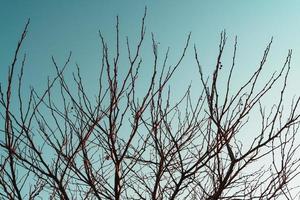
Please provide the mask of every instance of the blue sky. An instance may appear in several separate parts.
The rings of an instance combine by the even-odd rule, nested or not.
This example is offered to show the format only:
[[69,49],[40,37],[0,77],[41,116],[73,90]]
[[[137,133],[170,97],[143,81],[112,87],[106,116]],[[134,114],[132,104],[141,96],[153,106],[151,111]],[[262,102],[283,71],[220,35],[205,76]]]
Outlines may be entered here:
[[[106,39],[113,42],[115,15],[120,15],[120,26],[123,38],[127,35],[133,39],[137,36],[141,18],[145,5],[149,8],[146,22],[148,33],[154,32],[164,51],[166,47],[170,46],[174,56],[178,55],[188,32],[192,32],[192,43],[196,44],[203,59],[204,67],[210,69],[209,65],[214,63],[220,32],[225,28],[227,32],[229,53],[230,52],[235,34],[239,39],[238,60],[244,71],[250,71],[258,63],[265,46],[272,36],[274,36],[274,43],[270,56],[270,63],[282,63],[289,47],[294,50],[293,64],[299,63],[297,54],[300,54],[300,28],[299,24],[300,18],[299,10],[300,2],[295,0],[288,1],[270,0],[237,1],[239,0],[218,1],[214,0],[210,1],[197,0],[185,1],[174,0],[170,1],[142,1],[138,0],[118,1],[91,0],[87,1],[77,0],[67,1],[53,0],[49,1],[27,0],[1,0],[0,5],[0,45],[0,73],[1,80],[5,78],[7,67],[10,63],[17,40],[27,19],[31,19],[28,37],[22,51],[27,53],[27,72],[30,76],[30,84],[40,83],[53,69],[50,60],[50,56],[55,56],[61,63],[69,51],[73,51],[73,63],[77,62],[84,67],[87,75],[93,74],[94,68],[99,62],[99,47],[98,30],[102,30]],[[192,55],[187,57],[186,62],[192,70],[185,70],[187,78],[193,74],[194,62]]]
[[[150,1],[133,0],[117,1],[92,0],[88,1],[78,0],[53,0],[49,1],[27,0],[0,0],[0,79],[2,83],[6,80],[7,70],[10,63],[19,37],[28,17],[31,21],[28,34],[20,55],[26,52],[27,58],[24,81],[24,89],[32,85],[38,90],[46,87],[46,79],[48,75],[52,76],[55,70],[51,62],[51,56],[55,57],[58,63],[62,64],[70,51],[74,52],[72,58],[68,73],[74,71],[75,63],[79,64],[84,77],[87,82],[87,88],[93,91],[95,86],[91,80],[96,80],[100,62],[100,42],[97,30],[101,30],[112,49],[114,47],[116,14],[120,16],[121,45],[125,46],[125,39],[127,35],[132,43],[136,42],[145,5],[148,9],[146,22],[147,32],[145,49],[150,49],[150,33],[153,32],[160,45],[161,56],[167,47],[171,47],[170,64],[175,63],[177,58],[180,54],[188,33],[192,31],[191,46],[195,43],[199,51],[200,60],[205,72],[209,74],[213,68],[217,54],[220,31],[225,29],[228,37],[228,42],[225,50],[224,59],[228,69],[231,60],[234,37],[238,36],[237,65],[235,75],[233,80],[235,85],[239,87],[240,81],[250,76],[257,67],[262,56],[264,48],[273,36],[274,40],[267,64],[266,79],[271,72],[282,66],[289,49],[293,49],[292,68],[289,83],[289,91],[288,96],[293,96],[297,91],[300,57],[300,28],[299,24],[300,18],[300,2],[296,0],[285,1],[275,0],[262,0],[243,1],[233,0],[221,1],[213,0],[209,1],[199,0],[182,1],[178,0],[160,1],[156,0]],[[183,93],[189,83],[193,81],[193,87],[197,92],[199,81],[199,77],[195,63],[192,48],[190,48],[182,65],[173,79],[170,83],[174,90],[175,96]],[[145,50],[143,57],[150,62],[152,55]],[[144,76],[149,68],[146,63],[144,69]],[[178,85],[177,82],[184,80],[183,84]],[[126,52],[121,53],[126,58]]]
[[[171,46],[171,58],[177,58],[180,54],[188,33],[192,31],[191,46],[196,43],[205,73],[209,74],[213,70],[218,50],[218,44],[221,31],[226,30],[228,38],[228,42],[225,51],[225,63],[230,64],[233,49],[234,37],[238,36],[237,65],[233,82],[237,86],[248,77],[257,67],[267,44],[273,35],[274,41],[270,53],[265,74],[266,78],[275,70],[281,67],[289,49],[293,49],[292,67],[288,87],[287,101],[298,92],[300,65],[300,0],[285,1],[281,0],[182,0],[88,0],[50,0],[46,1],[36,0],[0,0],[0,82],[4,84],[17,42],[28,18],[31,20],[28,34],[20,55],[27,53],[27,60],[25,69],[24,86],[33,85],[37,90],[41,90],[46,86],[47,76],[52,75],[55,71],[51,61],[51,56],[55,57],[59,64],[63,63],[69,52],[73,52],[71,63],[67,73],[75,71],[75,63],[79,64],[88,88],[92,91],[95,86],[94,81],[96,77],[101,59],[100,54],[100,41],[98,37],[98,31],[100,29],[112,48],[114,43],[116,14],[120,16],[121,43],[125,44],[125,37],[129,36],[130,41],[136,42],[145,5],[148,9],[146,22],[147,32],[146,47],[150,47],[150,33],[153,32],[160,45],[160,52],[164,52],[167,48]],[[194,59],[192,48],[189,48],[188,54],[174,78],[170,83],[173,88],[173,95],[182,94],[189,83],[193,82],[193,89],[197,92],[199,81],[199,77]],[[143,55],[146,59],[151,60],[151,54],[145,50]],[[267,98],[266,105],[274,104],[273,98]],[[147,61],[143,75],[147,74]],[[171,64],[177,61],[170,59]],[[125,51],[123,56],[127,56]]]
[[[98,35],[100,29],[108,42],[114,49],[116,15],[119,15],[120,21],[121,45],[125,47],[125,37],[128,36],[131,42],[135,43],[139,33],[141,20],[146,5],[148,10],[146,21],[147,32],[143,57],[146,61],[141,76],[146,77],[151,67],[147,66],[151,61],[151,32],[153,32],[160,45],[159,50],[161,57],[168,47],[170,47],[170,64],[174,64],[180,54],[188,33],[192,32],[191,44],[188,53],[181,66],[170,83],[175,100],[181,96],[191,81],[195,96],[201,88],[199,85],[199,75],[195,62],[192,48],[193,44],[197,45],[201,63],[206,74],[213,70],[218,50],[218,44],[221,31],[226,29],[228,40],[224,56],[224,68],[229,69],[233,49],[234,37],[238,36],[237,61],[233,84],[237,87],[257,68],[265,47],[273,35],[274,41],[269,56],[265,76],[266,80],[271,73],[281,67],[289,49],[293,49],[292,67],[289,82],[287,101],[298,91],[298,80],[300,60],[300,22],[300,2],[296,0],[285,1],[275,0],[257,0],[247,1],[233,0],[221,1],[213,0],[209,1],[199,0],[182,1],[178,0],[153,1],[129,0],[124,1],[84,0],[53,0],[49,1],[27,0],[0,0],[0,79],[3,84],[6,79],[8,69],[19,37],[28,18],[31,20],[28,34],[23,46],[21,54],[26,53],[27,57],[24,79],[24,95],[28,86],[34,86],[38,91],[45,89],[47,77],[55,72],[51,59],[51,55],[57,59],[58,64],[62,65],[71,50],[73,53],[72,60],[66,73],[70,75],[75,69],[75,64],[79,65],[88,89],[93,92],[97,86],[95,82],[99,71],[100,59],[100,41]],[[267,104],[275,103],[273,98],[268,98]],[[122,50],[122,55],[127,59],[127,53]]]

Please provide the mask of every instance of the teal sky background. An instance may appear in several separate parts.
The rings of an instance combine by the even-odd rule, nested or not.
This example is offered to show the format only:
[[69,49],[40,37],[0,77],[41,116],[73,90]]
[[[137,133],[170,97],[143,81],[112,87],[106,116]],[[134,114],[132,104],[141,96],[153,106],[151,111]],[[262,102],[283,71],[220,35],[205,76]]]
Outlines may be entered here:
[[[74,52],[71,64],[78,63],[87,76],[92,76],[100,61],[99,54],[100,50],[98,34],[98,30],[102,31],[106,39],[112,43],[115,36],[114,28],[116,15],[120,16],[121,41],[127,34],[133,42],[139,32],[141,18],[144,11],[144,6],[148,6],[148,11],[146,23],[149,40],[150,32],[154,33],[161,45],[162,53],[169,45],[171,49],[171,56],[178,57],[188,32],[192,32],[191,46],[195,43],[198,47],[202,63],[205,69],[212,69],[217,51],[220,31],[226,29],[228,37],[228,59],[230,60],[234,35],[238,36],[239,45],[238,50],[238,70],[245,72],[239,75],[248,74],[255,69],[262,55],[263,50],[270,38],[274,35],[274,42],[269,58],[270,64],[275,64],[274,68],[283,62],[289,48],[294,49],[293,66],[298,65],[300,52],[300,28],[299,24],[300,18],[300,2],[295,0],[286,1],[274,0],[264,0],[240,1],[236,0],[218,1],[214,0],[210,1],[199,0],[183,1],[178,0],[166,1],[143,1],[137,0],[117,1],[91,0],[87,1],[79,0],[68,0],[64,1],[56,0],[47,1],[29,0],[0,0],[0,7],[0,67],[1,80],[6,79],[7,69],[11,61],[17,41],[27,19],[31,19],[28,36],[24,44],[22,53],[26,52],[27,58],[25,81],[30,85],[35,85],[39,87],[41,82],[44,82],[46,76],[51,74],[54,70],[50,59],[53,54],[61,64],[70,51]],[[192,78],[196,69],[192,51],[190,51],[179,75]],[[292,69],[297,71],[297,66]]]
[[[201,89],[198,70],[195,63],[192,45],[197,45],[202,66],[207,75],[212,71],[215,65],[221,31],[225,29],[228,37],[227,44],[223,58],[224,73],[229,69],[232,57],[234,37],[238,36],[238,44],[236,66],[233,79],[233,86],[237,87],[256,70],[263,54],[264,49],[273,35],[274,41],[268,58],[267,67],[261,83],[267,80],[273,71],[278,70],[284,62],[289,48],[293,50],[292,67],[288,87],[286,102],[290,102],[291,98],[298,93],[300,65],[300,1],[296,0],[283,1],[277,0],[254,0],[250,1],[232,0],[222,1],[212,0],[208,1],[198,0],[182,1],[178,0],[150,1],[132,0],[120,1],[91,0],[87,1],[79,0],[53,0],[49,1],[27,0],[0,0],[0,79],[2,84],[6,82],[8,67],[11,62],[17,42],[28,18],[31,20],[28,34],[23,46],[20,57],[25,53],[27,54],[23,89],[24,99],[30,85],[39,91],[45,89],[48,75],[53,76],[55,70],[51,61],[51,56],[55,57],[59,65],[63,64],[70,51],[74,52],[69,67],[65,74],[69,75],[75,71],[75,63],[79,64],[88,92],[93,95],[97,85],[97,80],[101,58],[101,46],[97,31],[101,30],[111,49],[115,48],[115,24],[117,14],[120,19],[120,26],[121,56],[127,60],[127,53],[125,49],[125,39],[127,35],[133,47],[139,35],[141,20],[146,5],[147,13],[146,23],[147,33],[142,55],[145,60],[141,71],[139,88],[140,92],[144,92],[143,88],[148,84],[143,84],[143,79],[147,79],[151,68],[152,55],[151,50],[151,31],[159,43],[159,58],[162,62],[164,52],[171,47],[169,63],[174,65],[180,55],[188,33],[192,31],[192,36],[189,50],[182,64],[171,81],[172,97],[175,101],[183,94],[188,85],[192,82],[193,93],[196,97]],[[273,96],[268,96],[265,102],[266,106],[276,103]],[[120,64],[121,73],[127,65]]]
[[[32,85],[38,90],[45,88],[48,75],[52,75],[55,71],[50,57],[55,56],[59,64],[63,63],[69,52],[73,52],[71,63],[67,73],[75,70],[75,63],[79,64],[88,89],[93,91],[101,59],[100,54],[101,48],[97,30],[101,30],[108,43],[114,47],[116,14],[120,17],[121,44],[125,45],[125,36],[129,36],[130,41],[135,43],[140,29],[141,20],[146,5],[148,10],[146,21],[147,32],[145,49],[150,48],[150,33],[153,32],[160,45],[160,53],[166,52],[167,47],[171,47],[170,65],[175,63],[181,52],[188,33],[192,31],[192,36],[189,50],[181,66],[170,83],[175,96],[182,94],[189,83],[193,82],[192,86],[197,92],[199,81],[199,74],[194,59],[192,47],[196,43],[205,73],[209,74],[213,69],[216,59],[221,31],[226,29],[228,40],[224,55],[225,63],[230,64],[233,49],[234,37],[238,36],[237,62],[233,83],[238,87],[257,67],[263,54],[264,49],[272,36],[274,41],[269,55],[265,77],[282,66],[289,49],[293,49],[292,66],[288,87],[287,101],[299,92],[300,58],[300,0],[294,0],[189,0],[63,0],[0,0],[0,83],[6,83],[8,67],[11,63],[17,42],[28,18],[31,20],[28,34],[20,55],[20,59],[25,52],[27,56],[24,78],[24,88]],[[143,50],[143,56],[146,60],[143,75],[146,76],[148,71],[152,67],[147,67],[147,61],[151,61],[152,54],[147,50]],[[267,98],[266,105],[274,104],[273,98]],[[128,52],[121,52],[125,58]],[[225,69],[231,66],[224,64]]]

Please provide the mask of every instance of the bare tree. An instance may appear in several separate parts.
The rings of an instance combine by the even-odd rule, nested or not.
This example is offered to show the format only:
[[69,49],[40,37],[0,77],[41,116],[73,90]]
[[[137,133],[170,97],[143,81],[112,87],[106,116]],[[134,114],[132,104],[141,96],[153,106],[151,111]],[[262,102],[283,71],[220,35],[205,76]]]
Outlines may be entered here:
[[[145,27],[146,11],[142,21],[140,34],[134,49],[126,38],[127,50],[127,71],[120,73],[121,57],[124,52],[120,51],[119,21],[117,17],[115,55],[111,56],[111,49],[100,32],[99,36],[102,47],[102,64],[100,68],[97,90],[92,98],[87,92],[78,66],[72,82],[65,76],[64,71],[71,61],[71,53],[61,66],[52,56],[52,61],[56,71],[56,76],[48,79],[47,87],[42,94],[31,88],[27,99],[22,92],[22,80],[26,56],[18,63],[20,49],[27,32],[29,21],[26,25],[17,46],[14,57],[9,69],[7,82],[1,84],[1,116],[4,127],[1,131],[0,144],[1,151],[0,170],[0,195],[2,199],[154,199],[295,199],[297,194],[291,182],[299,173],[299,159],[296,154],[299,147],[295,140],[299,125],[299,98],[293,99],[288,110],[284,109],[284,98],[290,67],[292,51],[290,50],[279,72],[274,72],[268,79],[262,74],[272,42],[267,45],[257,70],[237,90],[232,89],[237,47],[237,38],[234,43],[232,62],[227,75],[222,70],[222,57],[227,38],[224,31],[220,36],[219,51],[213,72],[209,77],[203,73],[196,47],[194,46],[195,63],[198,67],[202,85],[197,98],[192,98],[190,86],[185,92],[181,99],[176,102],[172,98],[169,82],[185,56],[189,46],[191,34],[188,35],[181,54],[173,65],[169,64],[169,50],[161,57],[158,53],[158,45],[152,33],[152,41],[153,62],[147,65],[153,67],[148,82],[139,76],[143,63],[141,50],[146,36]],[[275,87],[278,91],[277,102],[269,107],[263,106],[263,99]],[[256,127],[246,129],[250,116],[256,116]],[[226,81],[220,82],[220,77],[226,75]],[[143,84],[143,92],[136,88]],[[17,65],[21,66],[17,77],[17,73]],[[265,79],[264,85],[257,83]]]

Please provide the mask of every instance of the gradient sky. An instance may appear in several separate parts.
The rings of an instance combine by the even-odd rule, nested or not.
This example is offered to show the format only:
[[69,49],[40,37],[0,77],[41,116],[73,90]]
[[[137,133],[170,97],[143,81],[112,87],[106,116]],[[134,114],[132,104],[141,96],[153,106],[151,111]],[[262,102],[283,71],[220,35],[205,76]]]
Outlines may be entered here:
[[[108,43],[114,48],[116,14],[120,17],[121,46],[125,47],[125,37],[129,35],[129,40],[134,44],[139,33],[141,20],[146,5],[148,9],[146,21],[147,32],[144,51],[142,56],[146,59],[144,69],[141,76],[146,75],[152,67],[147,66],[147,61],[151,62],[151,37],[149,33],[153,32],[159,44],[160,59],[167,48],[171,46],[170,57],[170,64],[174,64],[181,52],[188,32],[192,32],[191,44],[186,58],[171,82],[175,96],[182,94],[189,83],[193,82],[193,87],[197,92],[199,79],[191,45],[196,44],[198,49],[201,63],[205,73],[209,74],[213,69],[217,55],[220,33],[224,28],[227,32],[228,40],[224,56],[224,68],[229,68],[232,55],[234,37],[238,36],[237,65],[233,81],[236,86],[240,86],[240,81],[250,76],[257,67],[265,47],[273,35],[274,41],[269,56],[265,75],[266,79],[272,72],[281,67],[289,49],[293,49],[292,68],[289,81],[288,96],[292,97],[298,90],[298,80],[300,61],[300,1],[296,0],[285,1],[275,0],[253,0],[249,1],[233,0],[222,1],[212,0],[208,1],[198,0],[182,1],[178,0],[160,1],[145,1],[137,0],[117,1],[91,0],[87,1],[79,0],[53,0],[49,1],[29,0],[0,0],[0,79],[2,83],[6,81],[8,66],[10,65],[17,42],[28,18],[32,19],[27,37],[24,43],[20,57],[26,52],[27,58],[24,80],[24,90],[32,85],[38,90],[45,88],[48,75],[52,76],[55,71],[50,56],[56,57],[58,64],[62,65],[69,52],[74,52],[67,73],[75,71],[75,63],[79,64],[83,77],[86,81],[86,85],[90,92],[94,90],[100,62],[100,42],[97,30],[101,30]],[[127,59],[127,52],[121,51],[122,56]],[[175,84],[180,80],[184,80],[184,84]],[[272,97],[268,103],[274,103]]]
[[[265,46],[272,36],[274,36],[274,42],[269,59],[270,64],[275,64],[274,69],[283,62],[289,48],[294,50],[293,64],[294,70],[298,72],[300,49],[300,28],[299,24],[300,18],[300,2],[296,0],[285,1],[275,0],[256,0],[246,1],[234,0],[220,1],[214,0],[208,1],[200,0],[182,1],[178,0],[160,1],[155,0],[151,1],[132,0],[120,1],[91,0],[87,1],[79,0],[66,1],[56,0],[47,1],[31,0],[0,0],[0,77],[2,81],[6,78],[7,68],[11,61],[16,43],[27,19],[31,19],[28,36],[22,50],[27,54],[27,78],[28,84],[33,85],[39,84],[54,70],[51,64],[50,56],[55,56],[61,63],[70,51],[73,52],[72,64],[77,63],[83,68],[87,76],[91,76],[99,62],[99,45],[98,30],[101,30],[108,41],[113,41],[114,35],[115,16],[120,15],[120,27],[123,39],[128,35],[133,42],[138,33],[145,5],[149,8],[146,22],[148,33],[153,32],[161,45],[162,53],[170,45],[171,53],[175,57],[179,55],[187,33],[192,32],[192,44],[195,43],[198,47],[204,68],[211,69],[215,61],[220,33],[225,28],[228,36],[228,58],[230,59],[234,35],[238,36],[239,45],[238,50],[238,69],[247,72],[253,71],[259,62]],[[192,77],[196,69],[192,52],[186,58],[183,72],[186,77]]]
[[[51,56],[55,57],[61,65],[69,52],[73,52],[70,68],[67,72],[74,71],[75,62],[79,64],[84,78],[91,80],[91,77],[95,78],[95,70],[99,70],[100,56],[100,41],[98,37],[98,30],[101,30],[104,36],[110,44],[114,45],[116,14],[120,17],[121,40],[124,44],[125,36],[129,36],[130,41],[135,42],[139,32],[141,19],[146,5],[148,9],[146,22],[147,30],[146,44],[150,44],[150,33],[153,32],[160,43],[160,51],[163,52],[171,46],[171,58],[177,58],[180,54],[188,33],[192,31],[191,46],[196,43],[204,70],[208,74],[213,68],[217,56],[220,33],[225,28],[228,38],[224,62],[229,64],[231,60],[234,37],[238,36],[237,66],[234,78],[236,84],[248,77],[257,68],[265,47],[273,35],[274,42],[268,59],[266,77],[272,72],[282,66],[289,49],[293,49],[292,67],[289,81],[287,97],[291,97],[299,91],[300,59],[300,0],[285,1],[281,0],[187,0],[118,0],[50,0],[46,1],[36,0],[0,0],[0,83],[6,82],[8,67],[11,62],[17,42],[28,18],[31,19],[29,30],[20,55],[27,54],[24,82],[25,87],[31,85],[38,89],[43,89],[46,85],[46,77],[55,71],[51,62]],[[190,82],[193,81],[193,87],[196,91],[199,78],[191,47],[181,67],[170,84],[181,94]],[[93,91],[94,82],[87,80],[87,88]],[[175,84],[179,80],[184,80],[186,84]],[[273,99],[269,98],[267,104],[274,104]],[[152,55],[144,54],[145,58],[150,60]],[[177,61],[169,59],[171,64]]]
[[[221,31],[226,29],[228,40],[224,55],[224,68],[228,70],[231,63],[234,39],[237,35],[238,41],[237,58],[233,81],[234,86],[237,87],[257,69],[265,47],[273,36],[273,42],[262,83],[270,76],[272,72],[279,69],[284,62],[289,48],[293,50],[292,67],[288,87],[286,102],[290,102],[291,98],[298,92],[300,65],[300,1],[296,0],[285,1],[275,0],[258,0],[244,1],[238,0],[216,1],[192,0],[188,1],[174,0],[165,1],[119,0],[91,0],[87,1],[79,0],[53,0],[49,1],[29,0],[0,0],[0,79],[2,84],[6,81],[8,68],[11,62],[17,42],[28,18],[31,20],[29,31],[20,55],[27,53],[27,59],[25,69],[23,93],[26,97],[29,86],[33,86],[39,91],[46,87],[47,76],[53,76],[55,70],[51,61],[52,55],[61,66],[71,50],[74,53],[66,74],[71,75],[75,70],[75,64],[79,65],[89,93],[95,91],[101,57],[101,49],[98,33],[100,29],[113,50],[115,42],[115,24],[117,14],[120,19],[120,33],[121,47],[125,48],[125,39],[127,35],[131,43],[135,43],[140,30],[141,19],[146,5],[148,10],[146,21],[147,34],[142,56],[145,60],[140,77],[146,78],[151,69],[151,32],[153,32],[159,44],[160,61],[163,59],[163,53],[170,46],[170,64],[174,64],[180,55],[188,33],[192,32],[191,44],[187,54],[181,66],[170,83],[174,101],[180,97],[191,81],[195,96],[199,94],[200,87],[198,70],[195,63],[192,45],[197,45],[201,63],[205,72],[208,76],[215,65]],[[274,96],[268,96],[265,102],[268,106],[275,103]],[[127,60],[127,52],[121,50],[121,56]],[[144,84],[140,84],[139,89],[143,92],[142,88]],[[124,66],[120,65],[120,72]]]

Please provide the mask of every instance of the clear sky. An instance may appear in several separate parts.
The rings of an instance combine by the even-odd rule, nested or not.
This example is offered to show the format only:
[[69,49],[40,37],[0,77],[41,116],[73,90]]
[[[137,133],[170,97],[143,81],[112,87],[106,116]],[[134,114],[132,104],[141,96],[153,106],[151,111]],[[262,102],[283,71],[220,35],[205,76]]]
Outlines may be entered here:
[[[87,1],[79,0],[53,0],[49,1],[29,0],[0,0],[0,76],[1,80],[5,79],[8,66],[11,60],[16,43],[27,19],[31,19],[28,36],[24,45],[23,52],[27,52],[27,72],[30,76],[24,79],[31,85],[40,84],[53,70],[50,58],[53,54],[61,63],[71,50],[73,54],[72,64],[77,63],[84,67],[87,76],[92,75],[99,62],[99,49],[98,29],[102,31],[107,40],[113,41],[114,34],[115,16],[120,15],[120,26],[123,39],[127,35],[134,40],[138,33],[141,18],[145,5],[149,8],[146,22],[148,33],[154,32],[157,39],[161,44],[163,52],[170,45],[172,55],[178,56],[188,32],[192,32],[192,44],[195,43],[198,47],[204,68],[210,69],[216,55],[220,32],[225,28],[228,36],[228,59],[231,52],[234,36],[237,35],[239,43],[238,54],[239,69],[246,72],[254,70],[258,63],[265,46],[272,36],[274,36],[274,43],[269,59],[271,64],[276,63],[275,69],[282,62],[289,48],[294,50],[293,64],[295,71],[299,64],[300,46],[300,28],[299,24],[300,18],[300,2],[296,0],[285,1],[275,0],[253,0],[249,1],[233,0],[222,1],[212,0],[208,1],[200,0],[183,1],[179,0],[152,1],[132,0],[123,1],[109,0],[91,0]],[[193,76],[195,68],[192,52],[185,60],[186,64],[182,72],[188,77]]]
[[[146,5],[148,10],[146,21],[147,32],[145,50],[142,56],[146,61],[142,69],[141,76],[146,77],[151,67],[147,66],[152,57],[151,48],[151,31],[159,43],[160,61],[167,48],[171,46],[170,57],[170,64],[174,64],[181,52],[188,33],[192,32],[191,44],[186,58],[170,83],[173,93],[173,100],[179,98],[191,82],[196,96],[200,87],[198,70],[195,63],[192,45],[196,44],[204,71],[207,75],[212,71],[216,61],[220,32],[225,29],[227,33],[228,40],[224,56],[224,68],[229,69],[232,56],[234,37],[238,36],[238,43],[236,67],[233,80],[234,86],[238,87],[257,67],[267,44],[273,35],[273,44],[269,56],[265,73],[265,81],[276,70],[281,67],[289,49],[293,49],[292,68],[288,84],[287,103],[298,91],[300,67],[300,1],[296,0],[285,1],[275,0],[257,0],[245,1],[237,0],[217,1],[191,0],[187,1],[177,0],[152,1],[132,0],[121,1],[111,0],[91,0],[87,1],[79,0],[53,0],[49,1],[29,0],[0,0],[0,79],[3,84],[7,77],[7,72],[18,40],[28,18],[31,20],[27,37],[23,46],[21,54],[26,53],[27,57],[24,79],[24,95],[30,85],[39,90],[45,89],[47,77],[55,72],[51,59],[51,55],[57,59],[58,64],[62,65],[71,50],[73,54],[67,74],[75,71],[75,64],[79,64],[88,91],[95,91],[101,57],[100,42],[98,35],[100,29],[108,42],[114,49],[116,14],[120,19],[121,47],[125,48],[125,37],[129,35],[129,40],[134,44],[139,33],[141,21]],[[273,97],[265,99],[267,105],[275,103]],[[121,51],[123,58],[127,59],[127,52]]]
[[[87,81],[87,88],[93,90],[94,85],[90,77],[95,78],[95,71],[98,72],[100,60],[100,42],[97,30],[101,30],[104,36],[110,44],[114,45],[116,14],[120,17],[121,40],[123,45],[128,34],[130,41],[135,42],[139,33],[140,23],[146,5],[148,9],[146,23],[148,45],[150,41],[150,33],[153,32],[160,43],[161,52],[165,51],[167,47],[171,47],[171,58],[177,58],[180,54],[188,33],[192,31],[191,46],[196,43],[204,70],[208,74],[213,68],[217,54],[220,32],[225,29],[227,33],[228,39],[225,56],[225,63],[231,61],[234,36],[238,37],[237,67],[234,78],[238,87],[240,81],[248,77],[257,67],[267,44],[273,35],[273,43],[268,60],[266,77],[273,71],[281,67],[289,49],[293,49],[292,68],[288,88],[288,98],[299,92],[300,58],[300,0],[180,0],[47,0],[0,0],[0,83],[5,82],[8,68],[11,62],[17,42],[28,18],[31,20],[28,34],[21,53],[27,53],[24,82],[25,86],[32,85],[39,90],[45,87],[48,74],[53,76],[54,70],[51,60],[51,56],[55,57],[61,65],[71,50],[73,53],[69,71],[74,71],[75,62],[80,65],[83,76]],[[181,94],[188,84],[193,80],[193,88],[197,90],[197,84],[199,84],[199,78],[191,47],[181,67],[170,84]],[[183,80],[185,84],[176,85],[175,83]],[[151,55],[145,54],[143,57],[151,59]],[[273,104],[272,97],[267,103]],[[170,59],[170,63],[177,62]]]

